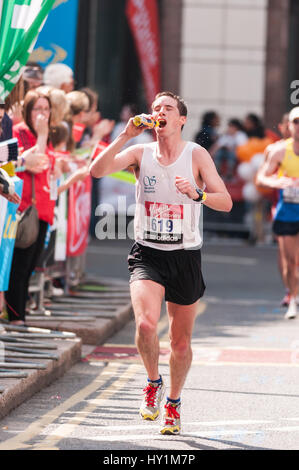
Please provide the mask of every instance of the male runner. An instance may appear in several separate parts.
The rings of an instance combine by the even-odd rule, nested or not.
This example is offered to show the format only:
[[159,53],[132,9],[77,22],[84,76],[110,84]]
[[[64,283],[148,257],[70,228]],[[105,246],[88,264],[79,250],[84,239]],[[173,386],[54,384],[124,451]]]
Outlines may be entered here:
[[[290,138],[289,123],[289,113],[285,113],[278,124],[278,129],[281,136],[281,140],[280,140],[268,145],[264,152],[265,156],[265,159],[261,167],[257,173],[256,182],[257,184],[262,185],[262,182],[260,181],[260,177],[262,169],[272,152],[279,149],[284,145],[286,140]],[[286,262],[284,253],[281,245],[278,244],[278,266],[279,270],[285,289],[285,294],[281,302],[282,307],[289,305],[290,295],[288,287],[287,278]],[[273,201],[271,211],[272,218],[274,217],[277,201],[276,190],[275,192],[275,201]]]
[[277,237],[280,249],[285,258],[285,273],[284,278],[290,293],[289,306],[285,316],[286,319],[291,319],[296,317],[297,311],[296,297],[298,293],[298,271],[297,269],[299,241],[299,132],[299,106],[292,109],[289,115],[289,128],[291,137],[272,151],[259,174],[259,182],[264,185],[279,189],[279,199],[274,216],[273,231]]
[[[136,321],[136,343],[148,375],[148,382],[140,412],[142,419],[154,420],[158,418],[160,403],[166,390],[158,369],[159,353],[159,344],[157,329],[162,301],[165,296],[170,327],[169,328],[171,353],[170,360],[170,392],[166,402],[163,422],[160,432],[164,434],[178,434],[180,430],[180,395],[192,360],[191,337],[199,299],[203,294],[205,287],[201,272],[201,255],[200,248],[202,240],[199,228],[199,220],[202,202],[210,208],[222,211],[231,211],[232,200],[214,165],[212,158],[204,148],[192,142],[187,142],[182,139],[181,132],[187,118],[187,109],[183,100],[170,92],[164,92],[157,95],[152,105],[153,119],[164,121],[164,126],[156,128],[157,142],[132,146],[122,151],[122,147],[132,138],[140,134],[145,129],[135,127],[132,117],[123,132],[95,159],[90,168],[92,176],[99,177],[133,166],[136,178],[135,242],[128,257],[129,269],[131,274],[130,285],[132,303]],[[202,191],[206,187],[208,192]]]

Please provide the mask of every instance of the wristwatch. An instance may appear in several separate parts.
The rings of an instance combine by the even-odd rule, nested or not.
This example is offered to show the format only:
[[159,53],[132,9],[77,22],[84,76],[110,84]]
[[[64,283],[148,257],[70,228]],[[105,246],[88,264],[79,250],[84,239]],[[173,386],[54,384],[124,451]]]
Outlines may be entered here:
[[207,196],[205,192],[203,190],[199,189],[195,188],[197,189],[195,189],[198,195],[198,198],[197,199],[193,199],[193,201],[198,202],[203,202],[205,201]]

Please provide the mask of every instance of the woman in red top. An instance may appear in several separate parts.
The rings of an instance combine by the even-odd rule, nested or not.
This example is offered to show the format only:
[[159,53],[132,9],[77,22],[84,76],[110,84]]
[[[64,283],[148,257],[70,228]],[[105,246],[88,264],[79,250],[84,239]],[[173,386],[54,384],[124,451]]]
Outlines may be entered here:
[[51,109],[51,104],[48,97],[35,91],[29,91],[25,96],[23,109],[24,121],[14,126],[12,135],[18,139],[20,150],[26,150],[32,147],[36,147],[37,152],[48,154],[48,163],[46,168],[30,172],[26,171],[18,175],[24,180],[23,187],[22,198],[19,210],[24,211],[32,202],[32,174],[34,174],[36,207],[38,212],[40,225],[39,234],[35,243],[26,249],[15,248],[14,253],[11,270],[9,288],[5,295],[7,310],[10,322],[17,324],[22,324],[25,320],[25,311],[30,277],[42,252],[48,225],[53,223],[55,201],[50,200],[50,173],[54,167],[54,157],[48,144],[49,128]]

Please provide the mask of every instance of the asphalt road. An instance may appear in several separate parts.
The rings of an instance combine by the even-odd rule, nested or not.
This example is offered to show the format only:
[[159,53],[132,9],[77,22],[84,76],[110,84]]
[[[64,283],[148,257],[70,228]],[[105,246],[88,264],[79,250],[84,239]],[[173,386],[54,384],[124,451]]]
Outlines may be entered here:
[[[283,291],[277,267],[275,246],[251,246],[238,242],[206,243],[203,248],[203,272],[207,286],[205,295],[200,303],[193,338],[193,363],[182,394],[182,432],[180,436],[160,436],[158,423],[142,422],[137,414],[145,381],[144,369],[134,346],[134,321],[130,323],[97,351],[89,347],[83,348],[88,360],[76,365],[63,377],[20,406],[0,422],[0,449],[61,450],[91,450],[104,451],[127,450],[196,452],[202,450],[299,450],[299,444],[299,317],[294,320],[283,320],[284,310],[279,307]],[[105,242],[92,242],[88,248],[87,269],[90,274],[128,279],[126,257],[131,242],[112,240]],[[163,305],[158,335],[161,343],[160,370],[168,387],[169,385],[167,321]]]

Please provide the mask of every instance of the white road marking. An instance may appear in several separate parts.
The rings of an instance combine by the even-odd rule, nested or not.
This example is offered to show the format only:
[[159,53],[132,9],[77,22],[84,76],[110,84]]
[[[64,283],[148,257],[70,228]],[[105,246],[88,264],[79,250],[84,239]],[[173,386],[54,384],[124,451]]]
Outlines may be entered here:
[[262,420],[228,420],[224,421],[218,421],[198,422],[190,422],[186,423],[186,425],[199,426],[197,425],[206,426],[220,426],[239,425],[243,425],[260,424],[273,423],[276,421]]
[[[87,426],[83,425],[76,427],[72,424],[63,424],[61,425],[51,425],[43,432],[56,440],[64,439],[62,438],[98,441],[112,442],[123,441],[134,441],[160,439],[162,438],[158,431],[161,425],[152,424],[148,426],[135,425],[129,426],[125,425],[121,426]],[[247,435],[264,435],[268,432],[299,432],[299,426],[293,426],[283,427],[276,426],[276,427],[257,429],[228,429],[206,430],[195,429],[191,431],[182,431],[180,437],[215,438],[226,436],[241,437]],[[146,433],[132,434],[128,434],[128,430],[144,430]],[[200,425],[200,423],[183,423],[184,430],[191,425]],[[107,431],[124,431],[120,434],[107,434]],[[219,421],[218,426],[227,425],[227,422]],[[230,424],[238,424],[240,421],[231,421]],[[268,421],[257,421],[255,423],[268,423]],[[148,433],[149,428],[155,433]],[[252,424],[255,422],[250,422],[247,424]],[[103,433],[101,436],[101,430]]]
[[[82,419],[81,417],[70,418],[61,418],[66,421],[71,420],[73,421],[77,419],[81,422],[92,424],[94,424],[94,428],[96,428],[98,433],[110,431],[134,431],[141,430],[146,431],[159,429],[160,425],[150,422],[145,422],[139,425],[134,424],[130,425],[109,425],[103,424],[103,413],[101,416],[93,418],[91,417]],[[275,421],[259,420],[234,420],[230,421],[201,422],[191,422],[183,423],[185,429],[186,428],[192,426],[205,426],[205,427],[209,426],[213,427],[218,426],[246,425],[263,424],[268,424],[275,423]],[[57,429],[63,426],[67,426],[69,425],[68,421],[59,425],[52,425],[52,433],[57,433]],[[49,433],[50,427],[43,433],[44,434]],[[98,419],[98,423],[96,422]]]
[[232,430],[227,430],[207,431],[203,431],[187,432],[180,435],[202,438],[203,437],[212,437],[216,438],[224,436],[234,436],[234,439],[236,439],[236,436],[240,436],[252,434],[258,435],[263,433],[263,431],[257,430],[259,431],[251,430],[242,430],[236,429]]
[[282,426],[284,427],[280,427],[268,428],[267,431],[272,431],[289,432],[294,432],[299,431],[299,426]]

